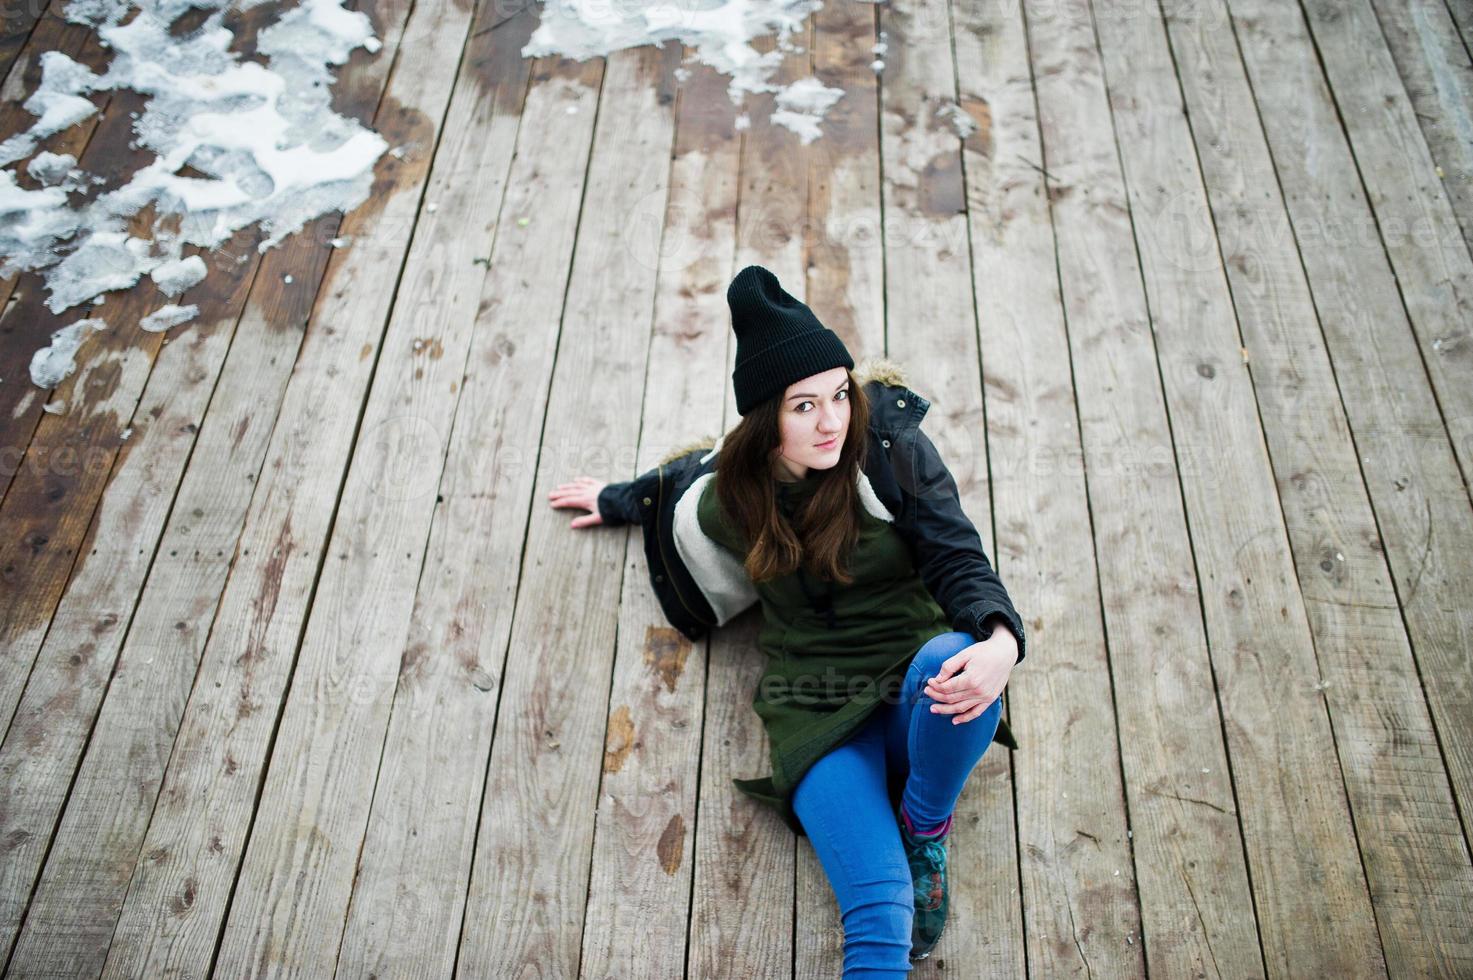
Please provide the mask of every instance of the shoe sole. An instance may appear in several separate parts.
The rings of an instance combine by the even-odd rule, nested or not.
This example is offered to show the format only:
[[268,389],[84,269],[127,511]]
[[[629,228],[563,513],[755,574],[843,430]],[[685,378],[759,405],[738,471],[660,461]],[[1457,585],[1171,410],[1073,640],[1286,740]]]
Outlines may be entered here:
[[918,962],[929,957],[935,948],[935,943],[939,943],[940,938],[944,935],[947,923],[949,924],[949,920],[943,924],[942,930],[937,935],[935,942],[933,942],[932,948],[922,953],[909,956],[910,962]]

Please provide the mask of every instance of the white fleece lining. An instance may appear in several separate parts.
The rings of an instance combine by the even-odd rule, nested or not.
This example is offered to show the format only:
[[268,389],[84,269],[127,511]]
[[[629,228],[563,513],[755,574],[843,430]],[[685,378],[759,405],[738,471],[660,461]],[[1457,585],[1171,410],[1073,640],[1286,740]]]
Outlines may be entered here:
[[857,486],[860,499],[867,512],[877,518],[893,524],[895,517],[877,496],[866,474],[861,470],[858,475]]
[[703,475],[692,482],[676,504],[672,524],[676,548],[682,561],[702,592],[716,617],[718,626],[723,625],[757,601],[757,593],[741,562],[702,530],[699,525],[697,507],[704,485],[716,475],[712,472]]
[[[718,626],[723,625],[755,603],[758,597],[742,563],[700,528],[697,509],[705,484],[715,477],[712,471],[694,480],[677,502],[672,519],[673,535],[677,552],[716,616]],[[876,495],[867,476],[860,470],[857,481],[859,496],[867,512],[878,519],[893,523],[894,517]]]

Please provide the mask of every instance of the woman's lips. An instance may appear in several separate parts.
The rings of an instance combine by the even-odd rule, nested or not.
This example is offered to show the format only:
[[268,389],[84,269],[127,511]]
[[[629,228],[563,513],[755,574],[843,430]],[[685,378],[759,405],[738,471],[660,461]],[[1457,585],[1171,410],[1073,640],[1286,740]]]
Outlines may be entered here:
[[823,449],[831,449],[837,442],[837,437],[834,437],[827,442],[819,444],[816,448]]

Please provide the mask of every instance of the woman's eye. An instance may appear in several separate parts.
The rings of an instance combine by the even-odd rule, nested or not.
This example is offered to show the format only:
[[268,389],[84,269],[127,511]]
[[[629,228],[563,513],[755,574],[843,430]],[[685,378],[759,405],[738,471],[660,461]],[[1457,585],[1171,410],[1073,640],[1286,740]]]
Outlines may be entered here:
[[[794,409],[801,414],[806,414],[804,407],[815,403],[806,400],[799,403]],[[847,396],[850,389],[843,389],[836,394],[836,401],[841,400],[848,401]]]

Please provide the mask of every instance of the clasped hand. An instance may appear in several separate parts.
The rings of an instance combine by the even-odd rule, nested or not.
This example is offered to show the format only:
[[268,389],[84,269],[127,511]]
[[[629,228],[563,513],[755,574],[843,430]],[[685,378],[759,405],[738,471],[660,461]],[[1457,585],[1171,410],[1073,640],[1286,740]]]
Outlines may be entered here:
[[962,649],[942,663],[938,674],[927,680],[924,693],[935,702],[929,709],[934,713],[955,715],[952,720],[953,725],[971,721],[988,708],[1001,694],[1017,661],[1018,650],[1017,641],[1008,627],[1000,623],[995,625],[989,638]]

